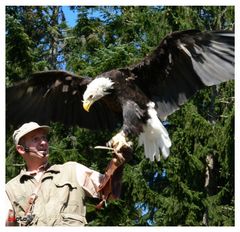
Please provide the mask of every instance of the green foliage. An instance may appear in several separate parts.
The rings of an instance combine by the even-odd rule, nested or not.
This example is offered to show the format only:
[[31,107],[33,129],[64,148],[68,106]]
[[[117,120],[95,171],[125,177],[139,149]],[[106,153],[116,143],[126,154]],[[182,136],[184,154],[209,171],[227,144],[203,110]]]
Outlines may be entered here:
[[[18,20],[7,14],[6,17],[7,29],[7,33],[8,35],[6,39],[6,54],[7,64],[6,69],[8,76],[9,74],[7,81],[13,80],[13,81],[17,79],[15,78],[19,76],[22,74],[26,76],[27,73],[32,72],[32,68],[31,63],[32,59],[33,59],[31,46],[32,42],[28,35],[25,33],[23,25],[20,24]],[[21,59],[18,58],[21,57]]]
[[[87,218],[90,226],[106,225],[111,226],[148,226],[176,226],[180,225],[193,226],[207,225],[212,226],[234,226],[234,82],[228,82],[216,87],[206,89],[201,91],[179,110],[168,119],[170,123],[168,130],[172,139],[171,153],[169,158],[158,163],[152,163],[144,157],[142,148],[137,147],[137,140],[134,144],[134,158],[125,166],[123,178],[122,195],[120,200],[108,202],[107,208],[99,211],[95,211],[95,205],[99,202],[94,199],[89,199],[87,203]],[[78,14],[77,25],[73,28],[67,28],[62,7],[6,7],[6,59],[7,85],[17,80],[26,78],[32,71],[62,67],[82,75],[94,76],[112,68],[122,67],[139,61],[154,48],[165,35],[173,31],[194,28],[204,30],[232,29],[234,25],[234,6],[198,6],[194,7],[162,6],[140,7],[136,6],[80,7],[72,7]],[[50,144],[50,163],[63,163],[70,160],[74,160],[103,173],[106,166],[111,157],[111,153],[93,148],[97,145],[103,145],[111,138],[112,134],[103,131],[97,132],[76,127],[68,128],[54,122],[49,136]],[[6,181],[17,175],[24,162],[15,151],[11,136],[14,128],[8,128],[6,143]]]
[[34,71],[40,71],[46,69],[53,69],[60,68],[64,62],[62,52],[64,34],[67,27],[63,15],[63,13],[60,7],[53,7],[49,6],[45,7],[41,6],[41,7],[32,6],[28,7],[21,6],[21,7],[8,6],[6,9],[6,61],[7,81],[7,85],[10,85],[11,83],[20,79],[25,79]]

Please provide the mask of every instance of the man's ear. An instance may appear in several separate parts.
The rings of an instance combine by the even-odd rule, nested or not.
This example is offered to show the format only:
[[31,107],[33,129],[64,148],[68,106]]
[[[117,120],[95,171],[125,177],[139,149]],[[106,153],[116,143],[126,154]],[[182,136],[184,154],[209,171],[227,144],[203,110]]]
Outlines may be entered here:
[[20,145],[16,145],[16,149],[20,155],[24,155],[25,153],[25,151],[24,146]]

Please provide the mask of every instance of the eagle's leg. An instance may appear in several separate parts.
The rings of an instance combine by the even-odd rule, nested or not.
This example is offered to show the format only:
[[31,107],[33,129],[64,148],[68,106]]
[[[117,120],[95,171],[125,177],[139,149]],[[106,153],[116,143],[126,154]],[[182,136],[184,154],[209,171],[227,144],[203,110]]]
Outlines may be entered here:
[[128,141],[127,142],[126,136],[124,132],[124,131],[121,130],[120,132],[113,137],[112,138],[107,144],[107,146],[114,148],[114,150],[118,151],[123,147],[130,147],[132,146],[132,142]]

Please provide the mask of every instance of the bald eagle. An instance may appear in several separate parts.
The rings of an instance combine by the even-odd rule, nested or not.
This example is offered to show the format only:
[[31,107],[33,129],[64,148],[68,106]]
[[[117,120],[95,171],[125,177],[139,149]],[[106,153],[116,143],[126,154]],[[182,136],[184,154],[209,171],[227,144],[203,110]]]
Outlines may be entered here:
[[201,32],[197,30],[186,30],[172,33],[166,36],[155,50],[140,62],[129,67],[116,69],[105,72],[93,78],[83,77],[64,71],[48,71],[33,73],[29,79],[15,84],[7,89],[7,124],[19,125],[28,121],[36,121],[40,123],[48,123],[52,121],[58,121],[68,125],[77,125],[84,128],[95,129],[107,129],[112,130],[120,126],[120,130],[110,141],[108,145],[118,149],[124,146],[130,146],[129,139],[132,135],[138,136],[140,144],[144,145],[145,156],[151,160],[160,160],[160,154],[167,159],[171,143],[168,133],[161,121],[174,112],[190,98],[197,91],[207,86],[216,85],[234,78],[234,33],[223,31]]

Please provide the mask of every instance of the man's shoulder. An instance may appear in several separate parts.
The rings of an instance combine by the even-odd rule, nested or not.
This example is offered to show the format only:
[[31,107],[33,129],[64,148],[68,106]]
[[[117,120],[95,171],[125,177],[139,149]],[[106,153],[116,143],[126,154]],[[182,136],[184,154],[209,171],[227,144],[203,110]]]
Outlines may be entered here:
[[15,186],[15,184],[20,182],[20,178],[21,174],[18,174],[18,175],[9,180],[6,184],[8,186],[10,186],[14,184]]
[[77,165],[78,163],[74,161],[69,161],[67,162],[66,162],[62,164],[54,164],[50,165],[50,169],[59,169],[64,168],[69,166],[70,167]]
[[65,163],[62,165],[69,166],[74,166],[78,163],[75,161],[69,161]]
[[51,165],[49,169],[47,170],[50,171],[56,171],[61,173],[64,172],[68,172],[69,174],[73,172],[75,172],[76,167],[78,163],[74,161],[68,161],[68,162],[61,164],[57,164]]
[[77,162],[73,162],[72,161],[61,164],[58,164],[52,165],[48,171],[56,172],[56,175],[54,175],[54,182],[58,184],[56,185],[65,185],[65,183],[71,183],[71,184],[76,182],[76,168]]
[[70,168],[75,167],[78,163],[74,161],[70,161],[66,162],[60,165],[60,168]]

